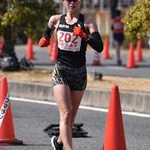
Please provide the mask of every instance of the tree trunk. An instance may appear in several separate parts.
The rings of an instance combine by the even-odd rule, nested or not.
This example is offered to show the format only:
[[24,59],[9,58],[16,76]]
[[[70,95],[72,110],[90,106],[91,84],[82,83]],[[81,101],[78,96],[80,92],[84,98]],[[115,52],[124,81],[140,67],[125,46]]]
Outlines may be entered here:
[[12,39],[11,27],[8,27],[4,29],[4,45],[2,55],[4,57],[8,56],[15,57],[16,57],[16,55],[14,49],[14,43]]
[[18,61],[18,59],[15,52],[14,47],[14,43],[12,37],[11,27],[10,26],[4,29],[4,36],[3,34],[4,40],[4,44],[2,53],[2,57],[0,63],[1,66],[0,67],[1,67],[3,71],[18,71],[20,69],[20,65]]

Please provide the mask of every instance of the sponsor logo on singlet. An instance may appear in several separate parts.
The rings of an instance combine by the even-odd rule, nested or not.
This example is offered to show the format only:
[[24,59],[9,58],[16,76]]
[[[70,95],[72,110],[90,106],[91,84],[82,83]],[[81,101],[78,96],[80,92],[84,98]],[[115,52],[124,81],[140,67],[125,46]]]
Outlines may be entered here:
[[69,26],[70,25],[61,24],[59,24],[59,28],[67,28],[68,30]]
[[81,38],[78,36],[76,36],[72,33],[74,32],[70,32],[58,30],[57,34],[58,42],[58,48],[65,51],[70,51],[75,52],[80,51],[81,43]]
[[114,19],[113,25],[114,31],[114,33],[123,33],[124,31],[123,27],[124,28],[123,22],[122,24],[121,19]]
[[123,24],[120,22],[115,22],[114,25],[114,29],[117,30],[123,30]]

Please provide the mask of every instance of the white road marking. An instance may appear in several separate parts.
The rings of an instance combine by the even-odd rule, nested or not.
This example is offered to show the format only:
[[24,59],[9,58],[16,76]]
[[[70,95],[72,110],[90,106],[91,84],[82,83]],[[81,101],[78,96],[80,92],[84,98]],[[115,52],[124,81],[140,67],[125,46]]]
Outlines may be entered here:
[[[55,105],[55,106],[58,105],[54,102],[44,101],[42,101],[31,99],[19,98],[15,97],[10,97],[10,100],[17,101],[27,102],[34,103],[42,104]],[[133,116],[145,118],[150,118],[150,114],[139,113],[137,112],[132,112],[122,111],[122,114],[130,116]],[[102,112],[106,112],[107,114],[108,110],[108,109],[103,108],[99,108],[86,106],[85,106],[80,106],[80,109],[89,110]]]

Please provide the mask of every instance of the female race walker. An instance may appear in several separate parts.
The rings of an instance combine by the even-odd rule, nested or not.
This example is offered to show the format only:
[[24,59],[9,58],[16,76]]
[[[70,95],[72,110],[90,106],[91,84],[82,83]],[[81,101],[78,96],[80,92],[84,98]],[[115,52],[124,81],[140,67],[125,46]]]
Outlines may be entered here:
[[122,21],[122,18],[120,10],[116,10],[115,15],[115,17],[113,19],[112,26],[113,36],[114,44],[116,49],[117,63],[118,65],[122,65],[121,54],[121,46],[124,40],[124,25]]
[[[67,11],[66,14],[60,15],[54,15],[50,17],[47,27],[42,36],[39,42],[39,47],[45,47],[49,45],[50,38],[54,29],[56,29],[57,36],[57,40],[58,52],[57,61],[54,68],[52,77],[54,94],[58,107],[60,115],[60,134],[57,138],[56,136],[52,137],[51,141],[52,147],[53,145],[54,150],[63,150],[63,148],[66,150],[73,150],[72,137],[72,126],[82,98],[86,87],[87,79],[87,73],[85,65],[86,63],[86,48],[88,43],[95,51],[102,52],[103,48],[103,44],[99,32],[98,34],[97,24],[91,21],[86,21],[85,17],[80,12],[81,0],[63,0],[63,4],[65,5]],[[88,29],[88,35],[85,29]]]

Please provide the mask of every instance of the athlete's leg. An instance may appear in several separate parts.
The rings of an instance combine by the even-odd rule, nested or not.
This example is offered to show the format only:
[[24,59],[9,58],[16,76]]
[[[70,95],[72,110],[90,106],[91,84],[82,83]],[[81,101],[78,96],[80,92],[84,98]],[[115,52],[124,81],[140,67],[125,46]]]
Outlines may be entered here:
[[[79,106],[83,96],[84,92],[85,91],[71,91],[71,97],[72,105],[72,109],[71,114],[72,112],[71,117],[71,124],[70,125],[72,130],[72,126],[74,122],[74,120],[76,116]],[[62,136],[59,136],[58,141],[60,144],[62,141]]]
[[84,91],[71,91],[72,106],[72,114],[71,121],[71,125],[73,125],[74,121],[75,118],[80,104],[84,93]]
[[116,51],[117,63],[119,65],[121,65],[121,60],[120,47],[121,46],[119,42],[115,40],[114,43]]
[[57,102],[60,115],[60,135],[58,141],[59,143],[61,140],[65,149],[66,150],[72,150],[72,136],[71,119],[71,114],[72,106],[70,93],[70,89],[68,85],[60,84],[62,85],[56,85],[53,87],[54,91],[54,95],[56,99],[56,103]]

